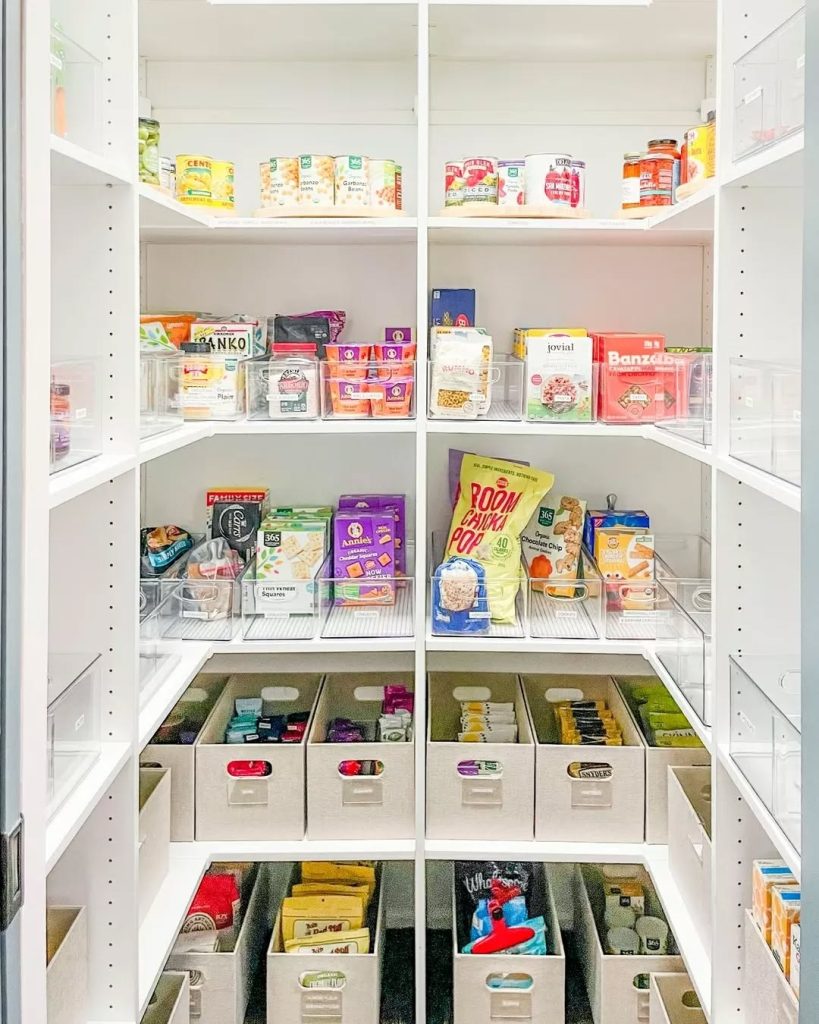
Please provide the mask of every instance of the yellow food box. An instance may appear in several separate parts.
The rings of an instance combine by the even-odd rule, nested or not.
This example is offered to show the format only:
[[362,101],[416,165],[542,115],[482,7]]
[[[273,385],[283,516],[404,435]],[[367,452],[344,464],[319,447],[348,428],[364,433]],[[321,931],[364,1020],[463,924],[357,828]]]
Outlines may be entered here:
[[771,945],[771,894],[774,886],[791,885],[796,886],[798,882],[783,860],[757,860],[753,862],[752,872],[753,914],[755,922],[767,944]]
[[363,902],[360,896],[338,895],[323,896],[319,895],[291,896],[283,900],[281,910],[282,936],[285,942],[292,939],[303,939],[329,932],[336,933],[360,929],[364,920]]
[[595,534],[595,548],[594,555],[599,570],[604,580],[652,580],[654,576],[654,535],[635,528],[623,527],[599,528]]
[[324,882],[309,882],[307,883],[297,883],[291,886],[291,896],[295,897],[300,896],[320,895],[324,896],[335,895],[356,896],[362,900],[363,907],[365,914],[369,904],[370,894],[368,886],[364,884],[347,884]]
[[771,950],[786,978],[790,978],[791,942],[791,931],[794,924],[800,923],[801,893],[799,886],[786,885],[773,887],[771,894]]
[[312,882],[328,882],[344,884],[363,884],[367,886],[371,900],[375,890],[376,880],[374,863],[370,862],[303,862],[301,866],[301,879],[303,883]]
[[528,340],[562,336],[569,337],[587,337],[589,332],[584,328],[516,328],[514,332],[513,345],[513,354],[521,360],[525,360],[528,352]]

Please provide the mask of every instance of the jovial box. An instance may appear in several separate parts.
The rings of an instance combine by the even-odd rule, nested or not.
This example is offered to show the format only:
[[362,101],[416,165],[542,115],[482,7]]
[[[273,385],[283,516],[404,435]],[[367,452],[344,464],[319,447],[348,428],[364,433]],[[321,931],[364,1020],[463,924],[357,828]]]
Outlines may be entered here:
[[301,1022],[305,1024],[322,1021],[332,1024],[380,1024],[381,984],[385,938],[384,873],[378,876],[377,891],[371,904],[368,920],[370,932],[370,952],[365,954],[313,954],[285,953],[282,936],[281,913],[277,913],[267,956],[266,976],[267,986],[267,1024],[283,1022]]
[[795,995],[753,919],[751,911],[745,911],[745,970],[744,974],[745,1020],[748,1024],[797,1024],[799,1017],[799,1004]]
[[263,955],[270,917],[271,865],[262,863],[247,873],[243,886],[242,899],[244,914],[233,949],[220,952],[193,952],[171,953],[166,966],[170,971],[186,971],[190,976],[190,1018],[198,1024],[243,1024],[251,992]]
[[652,974],[650,985],[649,1024],[707,1024],[707,1020],[687,974]]
[[711,939],[711,885],[712,863],[711,820],[711,767],[669,767],[668,772],[668,853],[670,870],[678,885],[682,899],[687,906],[699,933],[703,935],[706,945]]
[[[641,729],[641,738],[646,746],[645,759],[646,764],[645,843],[665,845],[668,840],[668,768],[672,766],[705,766],[710,764],[710,756],[702,744],[697,741],[697,745],[692,747],[661,747],[652,745]],[[631,694],[634,689],[649,687],[664,691],[663,683],[655,677],[615,677],[615,682],[632,710],[634,706]]]
[[540,1024],[564,1024],[565,957],[558,918],[549,884],[545,875],[540,880],[533,877],[528,904],[531,916],[543,916],[546,922],[548,955],[504,954],[465,954],[461,951],[469,940],[469,929],[462,927],[471,919],[471,912],[461,904],[461,894],[453,890],[453,990],[454,1024],[482,1024],[502,1020],[536,1021]]
[[[496,673],[429,673],[429,717],[427,739],[427,835],[431,838],[464,838],[502,836],[509,839],[531,840],[533,835],[535,748],[522,689],[517,675]],[[513,703],[518,733],[518,743],[488,743],[458,742],[462,701]]]
[[163,972],[142,1018],[141,1024],[190,1024],[190,1006],[189,975],[185,972]]
[[47,1024],[88,1024],[88,934],[87,914],[85,907],[47,907],[46,918],[47,958],[46,976],[47,994]]
[[171,773],[169,769],[139,768],[139,799],[138,892],[139,922],[143,921],[168,872],[171,819]]
[[[228,679],[226,675],[200,674],[180,699],[141,754],[140,761],[143,767],[170,768],[171,838],[172,842],[193,842],[195,837],[195,742]],[[179,742],[182,737],[190,742]]]
[[[373,837],[381,839],[410,838],[414,835],[414,742],[379,742],[377,736],[385,685],[403,684],[410,692],[413,688],[412,674],[367,674],[328,675],[323,683],[307,745],[307,834],[310,839],[350,839]],[[362,723],[371,741],[360,743],[326,743],[329,722],[338,717]],[[364,775],[347,774],[342,767],[350,762],[370,762],[374,774]]]
[[676,954],[672,937],[669,933],[669,955],[613,955],[606,952],[603,945],[607,929],[603,923],[605,911],[604,881],[631,880],[639,882],[645,890],[645,915],[666,919],[648,873],[641,867],[634,865],[577,865],[575,895],[575,938],[583,971],[594,1024],[643,1024],[649,1017],[649,976],[653,973],[679,973],[685,970],[681,957]]
[[305,829],[305,805],[306,773],[304,737],[299,743],[225,744],[225,732],[234,712],[236,698],[261,698],[263,715],[285,715],[297,712],[313,712],[321,678],[317,675],[267,674],[239,675],[231,677],[207,721],[196,744],[196,815],[195,832],[197,840],[226,839],[251,840],[302,839]]
[[[526,675],[521,678],[536,737],[535,760],[536,770],[535,839],[549,841],[610,842],[643,842],[645,783],[645,747],[627,706],[610,677],[573,675]],[[561,745],[555,711],[557,703],[566,700],[604,700],[619,725],[623,736],[623,746]]]

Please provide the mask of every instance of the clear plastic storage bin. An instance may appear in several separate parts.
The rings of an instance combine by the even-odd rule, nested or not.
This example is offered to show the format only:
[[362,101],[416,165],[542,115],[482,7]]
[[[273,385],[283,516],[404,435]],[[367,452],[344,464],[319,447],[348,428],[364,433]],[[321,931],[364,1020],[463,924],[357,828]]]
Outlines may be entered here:
[[246,361],[247,415],[248,420],[313,420],[319,418],[320,411],[319,362],[309,355],[278,355],[274,354]]
[[731,361],[730,425],[729,449],[731,456],[798,486],[801,481],[801,372],[798,366],[737,359]]
[[102,453],[102,402],[98,365],[92,360],[54,363],[51,368],[50,405],[50,469],[52,473],[78,464]]
[[415,417],[415,363],[412,359],[401,362],[389,362],[382,360],[374,360],[355,365],[350,365],[328,362],[321,362],[322,414],[324,419],[380,419],[384,418],[411,419]]
[[321,624],[320,635],[326,639],[365,639],[410,637],[414,635],[415,555],[413,543],[408,543],[406,551],[407,575],[395,575],[355,579],[343,579],[334,575],[332,558],[328,558],[323,567],[319,590],[321,605],[320,612]]
[[603,637],[603,582],[592,559],[587,551],[582,549],[576,581],[555,578],[543,579],[530,576],[528,580],[528,612],[529,634],[535,638],[584,639],[597,639]]
[[431,418],[444,418],[456,420],[519,421],[523,418],[524,362],[510,355],[496,357],[483,369],[471,364],[454,364],[434,359],[428,362],[428,413]]
[[734,139],[733,156],[736,160],[754,153],[802,128],[804,123],[805,63],[805,12],[804,7],[737,61],[734,66]]
[[89,151],[100,153],[102,148],[103,78],[101,59],[89,52],[67,32],[59,22],[54,21],[51,28],[50,45],[51,132]]
[[330,553],[325,560],[316,578],[307,580],[283,577],[257,580],[254,561],[242,582],[242,613],[243,635],[245,640],[310,640],[318,635],[322,620],[322,612],[329,607],[332,570],[332,557]]
[[671,679],[675,682],[701,721],[707,725],[711,724],[713,685],[710,668],[710,659],[712,636],[710,598],[710,585],[694,580],[672,580],[667,584],[658,582],[657,609],[655,617],[655,653]]
[[673,417],[657,419],[657,427],[682,438],[703,445],[711,445],[713,404],[712,397],[712,355],[710,351],[674,355],[680,362],[680,368],[675,378],[677,390]]
[[798,655],[737,655],[730,656],[731,711],[730,755],[759,797],[775,818],[794,847],[799,851],[801,840],[801,669]]
[[48,687],[47,740],[49,817],[57,810],[67,796],[90,771],[101,755],[101,655],[75,654],[50,654],[48,661]]
[[245,377],[247,361],[234,355],[215,354],[210,352],[207,342],[182,344],[183,351],[179,360],[179,401],[185,421],[236,420],[245,414]]
[[598,420],[604,423],[615,424],[633,424],[643,425],[675,420],[688,408],[689,382],[687,367],[680,361],[670,360],[650,367],[633,367],[629,364],[619,365],[598,364]]
[[143,352],[140,356],[140,437],[145,438],[164,432],[182,424],[184,420],[183,412],[179,400],[179,358],[175,353]]

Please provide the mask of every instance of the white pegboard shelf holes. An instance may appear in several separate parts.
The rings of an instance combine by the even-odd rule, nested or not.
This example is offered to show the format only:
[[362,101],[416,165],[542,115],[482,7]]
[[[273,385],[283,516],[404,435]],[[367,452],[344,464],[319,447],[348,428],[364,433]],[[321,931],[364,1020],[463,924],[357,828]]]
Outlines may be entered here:
[[764,471],[742,462],[732,456],[720,456],[715,463],[717,468],[728,476],[742,484],[747,485],[750,489],[776,501],[790,509],[799,512],[801,507],[801,488],[780,479]]

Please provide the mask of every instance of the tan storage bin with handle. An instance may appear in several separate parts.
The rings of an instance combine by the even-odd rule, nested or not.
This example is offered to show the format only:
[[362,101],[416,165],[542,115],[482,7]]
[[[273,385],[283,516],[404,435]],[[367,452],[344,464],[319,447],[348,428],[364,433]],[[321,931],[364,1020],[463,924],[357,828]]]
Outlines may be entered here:
[[189,977],[186,972],[163,972],[142,1018],[141,1024],[191,1024],[190,1009]]
[[140,768],[139,775],[138,860],[138,894],[139,922],[143,921],[168,873],[170,849],[171,805],[171,773],[169,769]]
[[652,974],[650,983],[649,1024],[709,1024],[687,974]]
[[86,907],[47,907],[46,917],[47,959],[46,964],[47,1012],[47,1024],[88,1024],[88,940]]

